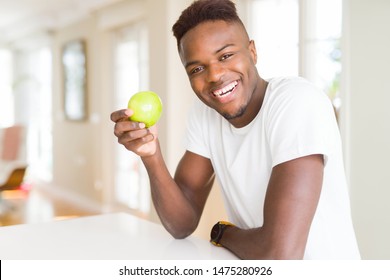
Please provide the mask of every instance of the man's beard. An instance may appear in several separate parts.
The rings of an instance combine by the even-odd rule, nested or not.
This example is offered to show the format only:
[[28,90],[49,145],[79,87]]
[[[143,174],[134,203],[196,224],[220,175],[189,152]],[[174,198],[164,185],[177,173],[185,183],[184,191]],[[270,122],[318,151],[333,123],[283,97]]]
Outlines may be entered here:
[[239,109],[235,114],[223,113],[222,112],[222,116],[228,121],[236,118],[240,118],[245,112],[247,106],[245,105],[240,108]]

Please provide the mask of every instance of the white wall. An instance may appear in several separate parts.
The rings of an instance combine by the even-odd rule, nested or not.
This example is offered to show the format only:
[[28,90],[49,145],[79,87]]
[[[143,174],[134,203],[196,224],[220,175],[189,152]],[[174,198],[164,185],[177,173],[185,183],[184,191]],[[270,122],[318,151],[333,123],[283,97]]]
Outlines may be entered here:
[[[99,136],[101,121],[93,121],[90,117],[94,115],[103,118],[100,114],[101,109],[99,83],[96,82],[100,62],[99,58],[99,50],[96,43],[95,18],[88,18],[65,28],[55,33],[53,43],[53,145],[53,184],[57,187],[68,190],[95,201],[101,202],[101,189],[95,188],[95,183],[100,177],[99,163],[101,160],[99,153],[96,153],[101,145],[101,139]],[[88,114],[88,120],[80,122],[66,120],[64,112],[64,94],[63,89],[64,79],[61,60],[61,51],[65,43],[77,39],[84,39],[86,43],[87,55],[87,103],[86,107]]]
[[390,200],[390,112],[389,108],[390,104],[390,0],[344,0],[345,19],[344,50],[344,76],[346,83],[346,100],[344,116],[344,130],[348,172],[350,177],[352,208],[354,221],[362,256],[366,259],[390,259]]

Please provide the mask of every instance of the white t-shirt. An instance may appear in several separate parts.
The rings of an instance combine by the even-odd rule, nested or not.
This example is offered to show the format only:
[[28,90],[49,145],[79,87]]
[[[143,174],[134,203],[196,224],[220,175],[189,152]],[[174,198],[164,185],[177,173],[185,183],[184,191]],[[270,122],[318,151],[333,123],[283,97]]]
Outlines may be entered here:
[[340,135],[333,108],[329,99],[326,95],[302,78],[274,78],[269,81],[261,109],[253,121],[243,128],[235,128],[217,112],[197,100],[189,117],[185,149],[210,159],[221,187],[226,210],[231,222],[244,229],[261,227],[263,223],[263,210],[265,194],[273,167],[281,163],[297,158],[313,154],[323,154],[325,161],[323,184],[319,203],[310,230],[304,257],[306,259],[359,259],[360,257],[351,218],[348,192],[344,169]]

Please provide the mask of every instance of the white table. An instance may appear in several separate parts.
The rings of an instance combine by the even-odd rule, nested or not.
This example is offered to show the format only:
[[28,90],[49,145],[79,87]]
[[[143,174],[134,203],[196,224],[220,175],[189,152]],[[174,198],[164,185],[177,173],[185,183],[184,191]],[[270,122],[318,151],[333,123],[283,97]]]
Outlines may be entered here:
[[67,260],[72,259],[87,260],[106,260],[110,259],[117,260],[127,259],[146,260],[205,259],[237,259],[234,255],[224,248],[216,247],[205,240],[190,236],[186,239],[176,240],[160,225],[123,213],[114,213],[52,222],[0,227],[0,259],[40,259]]

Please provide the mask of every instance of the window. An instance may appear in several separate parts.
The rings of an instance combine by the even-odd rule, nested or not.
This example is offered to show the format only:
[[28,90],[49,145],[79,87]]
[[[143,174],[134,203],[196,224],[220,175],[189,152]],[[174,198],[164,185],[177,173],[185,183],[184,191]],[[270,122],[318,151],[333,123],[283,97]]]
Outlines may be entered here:
[[[118,31],[115,50],[115,108],[124,108],[127,104],[132,94],[148,88],[148,57],[147,36],[146,27],[142,22]],[[130,208],[141,212],[146,213],[150,210],[150,194],[149,181],[146,170],[138,156],[128,151],[121,145],[115,145],[115,199],[119,203],[125,205]]]
[[253,0],[250,18],[250,29],[251,37],[255,40],[258,56],[258,69],[261,76],[267,79],[268,78],[279,76],[297,76],[299,67],[298,65],[299,57],[298,45],[299,43],[299,9],[297,0]]
[[30,149],[32,158],[33,166],[35,170],[35,175],[47,181],[51,181],[52,179],[53,157],[52,159],[53,152],[53,148],[52,144],[53,140],[52,125],[52,74],[52,56],[50,48],[43,48],[36,52],[37,62],[35,67],[36,71],[36,78],[39,84],[39,89],[37,93],[37,98],[34,105],[38,112],[37,118],[33,124],[31,133],[35,134],[30,138],[32,143]]
[[12,94],[15,109],[14,116],[14,123],[23,124],[28,128],[27,141],[27,160],[29,164],[29,173],[36,177],[50,182],[52,178],[52,94],[51,85],[52,61],[51,50],[45,47],[34,50],[15,51],[13,58],[13,66],[14,72]]
[[304,26],[302,29],[301,42],[302,47],[301,58],[302,69],[301,74],[302,75],[317,85],[327,93],[333,102],[336,109],[340,107],[339,87],[341,68],[341,52],[340,45],[342,22],[342,0],[310,0],[300,1],[306,5],[305,12],[301,19]]
[[341,61],[340,40],[341,34],[342,0],[251,0],[250,25],[249,29],[252,37],[256,43],[258,54],[258,67],[260,75],[265,78],[270,78],[276,76],[300,75],[311,81],[327,93],[332,100],[336,109],[340,107],[339,88],[339,78],[341,70]]
[[28,172],[34,176],[45,180],[50,181],[52,177],[52,129],[51,78],[51,51],[47,48],[41,48],[36,50],[16,51],[8,50],[4,49],[0,50],[0,126],[4,127],[16,124],[21,124],[27,126],[27,151],[26,155],[29,166]]
[[0,66],[1,64],[0,71],[0,127],[6,127],[12,125],[14,122],[14,103],[12,92],[12,54],[9,50],[5,49],[0,49]]

